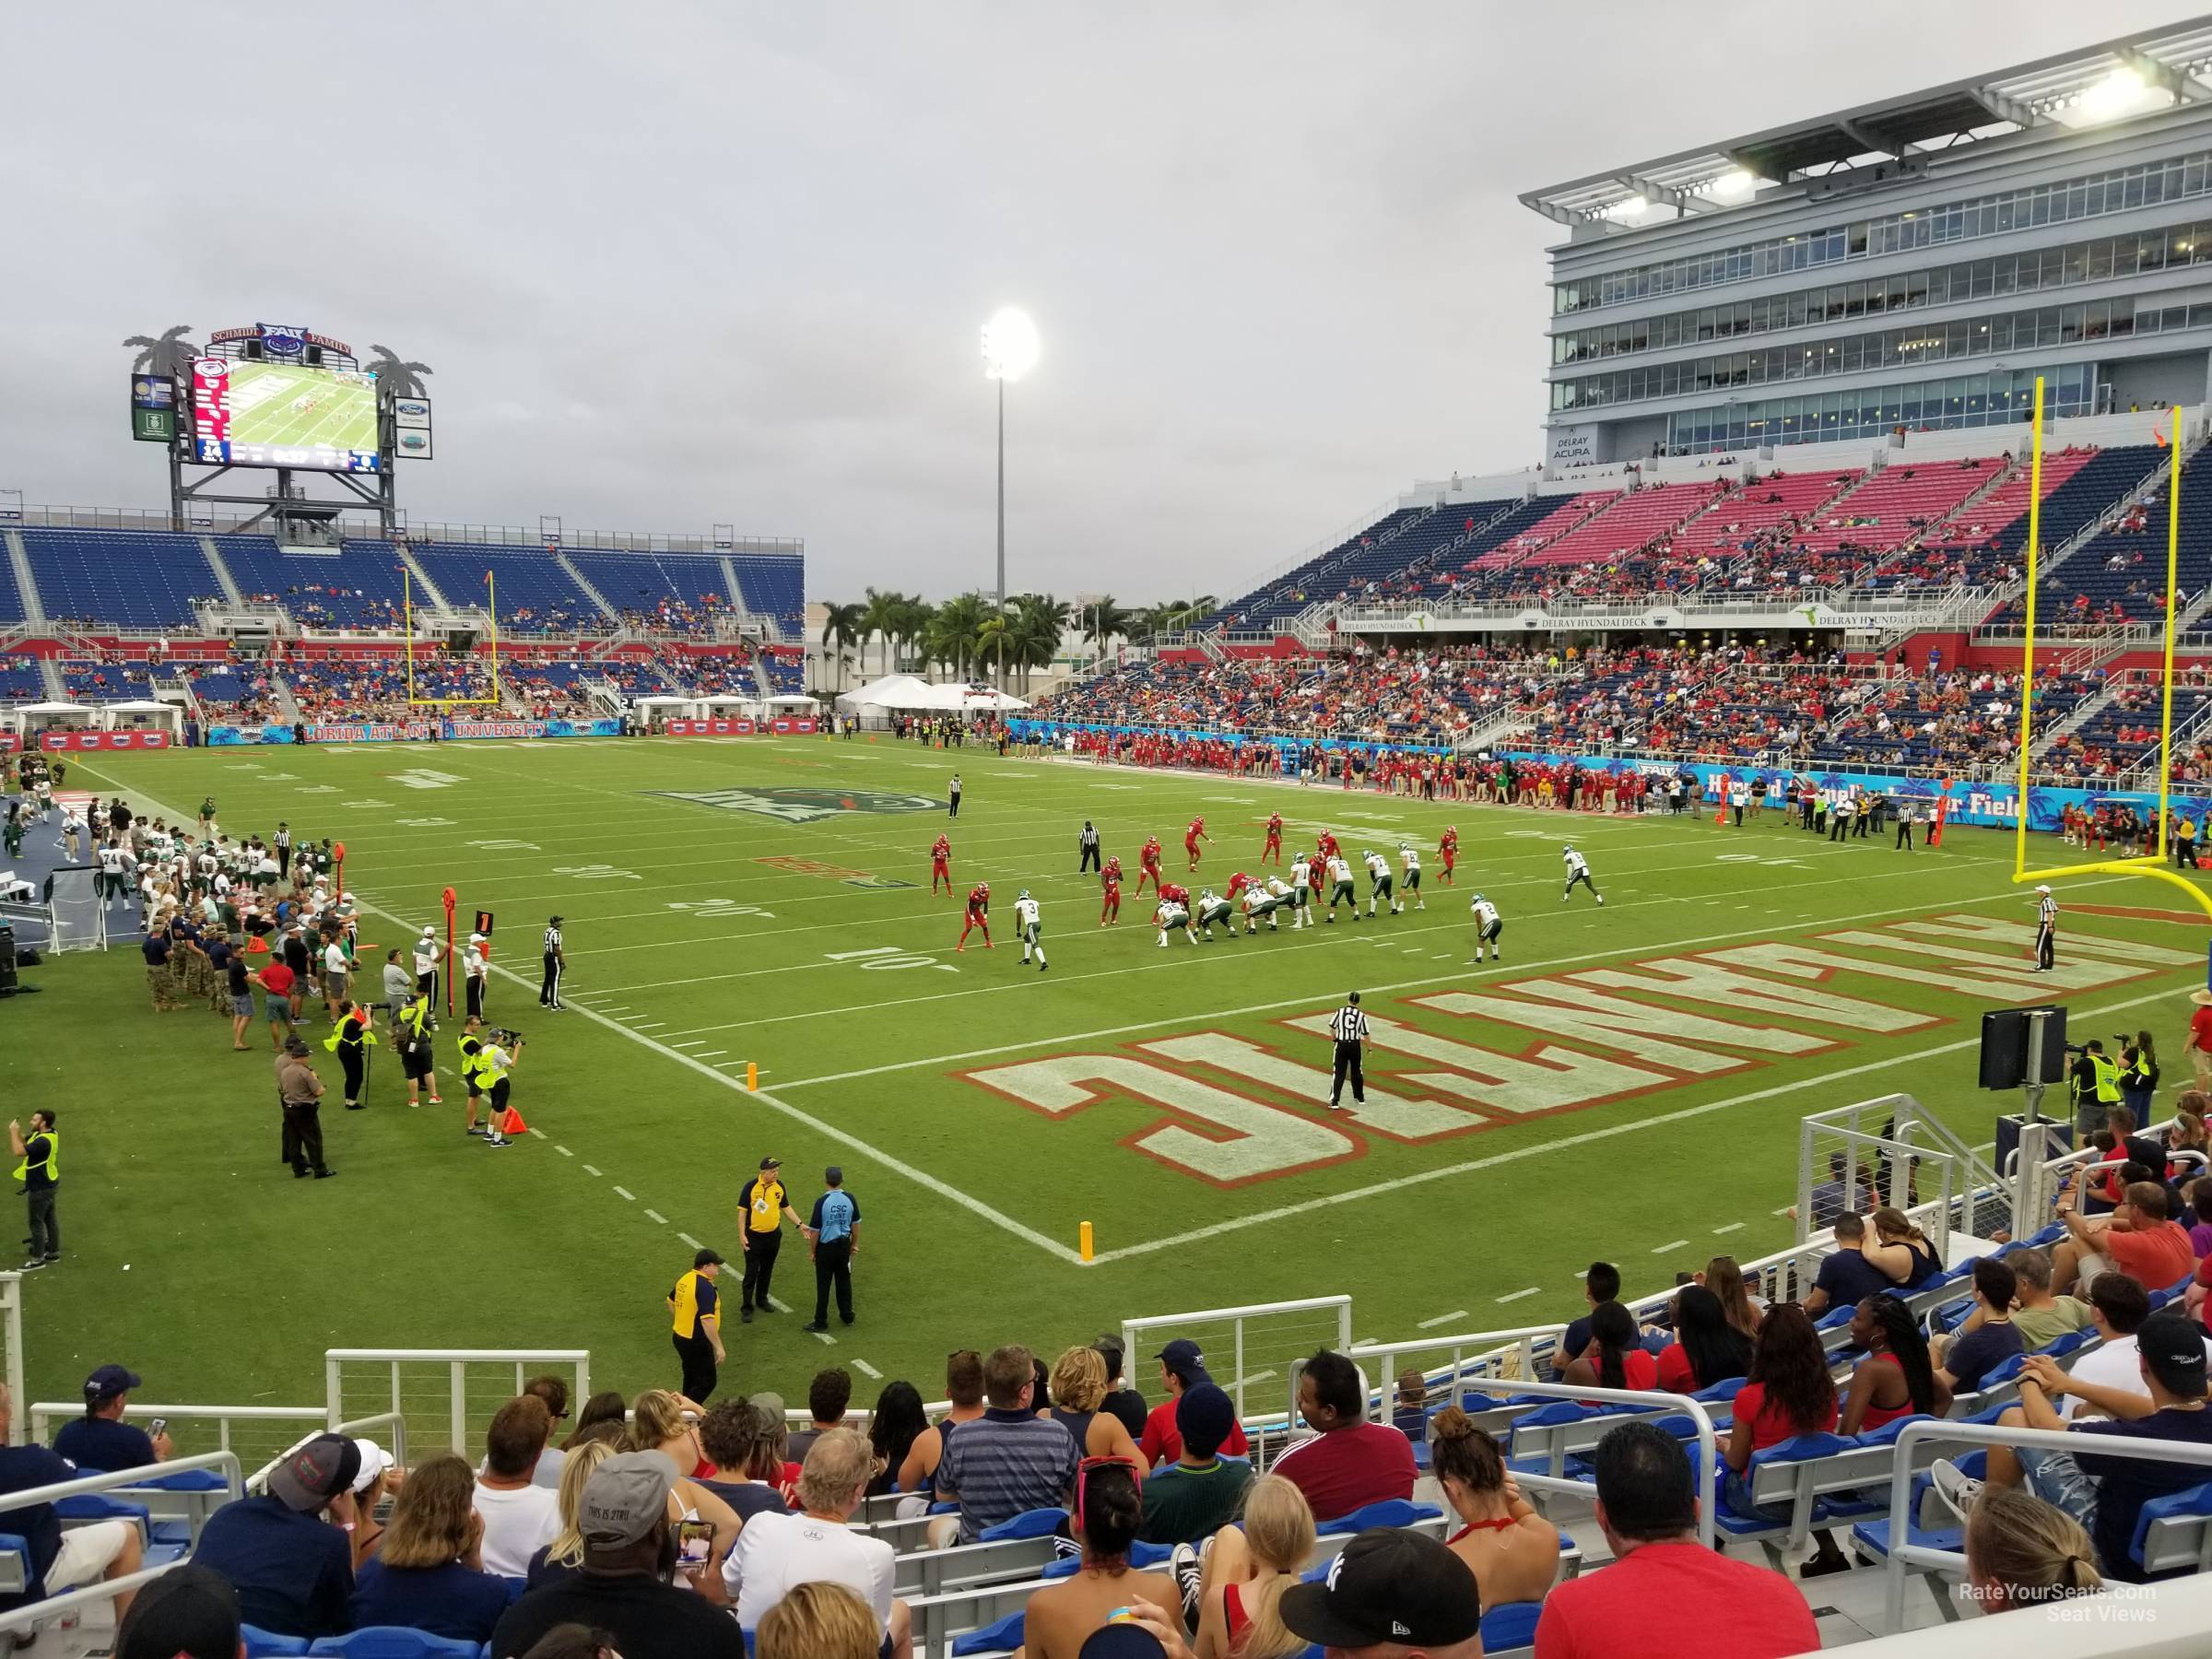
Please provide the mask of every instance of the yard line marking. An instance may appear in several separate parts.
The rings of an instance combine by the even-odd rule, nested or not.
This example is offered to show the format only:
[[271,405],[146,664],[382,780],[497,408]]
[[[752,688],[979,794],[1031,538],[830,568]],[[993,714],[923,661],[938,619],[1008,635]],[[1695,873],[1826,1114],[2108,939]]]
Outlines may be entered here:
[[652,1021],[635,1023],[631,1024],[631,1029],[640,1032],[664,1029],[666,1022]]
[[1417,1328],[1425,1329],[1450,1323],[1468,1316],[1468,1310],[1458,1310],[1432,1319],[1418,1322]]
[[564,1145],[557,1145],[556,1149],[564,1157],[574,1157],[573,1152]]
[[1778,1207],[1771,1212],[1772,1216],[1781,1217],[1789,1215],[1795,1206],[1792,1205]]
[[679,1049],[691,1049],[700,1047],[704,1040],[697,1039],[685,1041],[672,1041],[670,1046]]
[[681,1241],[696,1250],[702,1248],[700,1241],[688,1233],[679,1231],[677,1235]]
[[1739,1221],[1712,1229],[1714,1235],[1724,1235],[1742,1230],[1746,1224]]
[[668,1225],[666,1218],[652,1208],[647,1207],[643,1213],[660,1225]]
[[[1318,994],[1194,1015],[1189,1014],[1053,1036],[793,1080],[781,1086],[785,1091],[865,1078],[907,1069],[939,1066],[1039,1048],[1084,1042],[1163,1028],[1185,1026],[1194,1018],[1215,1022],[1309,1006],[1324,994]],[[1583,964],[1648,955],[1648,947],[1618,947],[1515,963],[1512,972],[1536,974]],[[1775,936],[1773,928],[1755,928],[1720,933],[1675,941],[1666,948],[1673,953],[1732,942]],[[1369,998],[1471,978],[1465,970],[1385,983],[1362,992]],[[1947,906],[1924,904],[1861,913],[1860,923],[1892,916],[1920,915]],[[2017,895],[2006,893],[1955,901],[1959,905],[2017,901]],[[2132,878],[2116,877],[2082,886],[2100,885]],[[1507,971],[1501,961],[1484,971],[1491,973]],[[934,999],[903,999],[897,1006]],[[843,1009],[839,1012],[862,1012],[867,1009]]]
[[586,1172],[595,1178],[601,1177],[602,1173],[598,1169],[587,1163],[582,1166]]
[[1688,1241],[1685,1239],[1672,1241],[1652,1248],[1650,1253],[1665,1253],[1687,1247]]
[[616,1185],[612,1190],[626,1201],[636,1202],[634,1194],[630,1194],[627,1189],[619,1185]]
[[706,1050],[692,1057],[702,1059],[707,1059],[726,1054],[729,1051],[724,1050]]
[[1497,1297],[1493,1300],[1499,1303],[1507,1303],[1537,1294],[1539,1290],[1539,1287],[1529,1287],[1520,1290]]
[[1240,1382],[1246,1384],[1259,1383],[1274,1378],[1278,1374],[1275,1370],[1270,1369],[1231,1380],[1231,1387]]
[[853,1367],[873,1381],[880,1381],[883,1374],[864,1359],[854,1359],[849,1361]]
[[834,1338],[831,1334],[826,1331],[808,1332],[820,1342],[826,1345],[834,1345]]
[[[1410,1187],[1582,1146],[1615,1141],[1621,1135],[1693,1119],[1707,1114],[1788,1095],[1803,1085],[1785,1083],[1602,1128],[1558,1137],[1515,1150],[1470,1159],[1230,1219],[1097,1254],[1093,1261],[1101,1265],[1185,1245],[1326,1207],[1391,1194]],[[1979,1047],[1980,1035],[1828,1073],[1823,1083],[1831,1083]],[[2159,1002],[2171,1002],[2175,993],[2170,988],[2090,1009],[2084,1018],[2094,1018]],[[1789,1206],[1773,1212],[1785,1215]]]

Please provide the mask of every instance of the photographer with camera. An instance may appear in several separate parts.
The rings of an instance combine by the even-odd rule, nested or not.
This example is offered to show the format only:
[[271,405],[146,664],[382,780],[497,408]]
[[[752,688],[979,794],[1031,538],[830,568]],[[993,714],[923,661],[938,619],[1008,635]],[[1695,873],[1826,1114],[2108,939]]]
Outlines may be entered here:
[[2066,1044],[2065,1051],[2072,1058],[2069,1069],[2069,1091],[2075,1110],[2077,1143],[2086,1145],[2088,1136],[2103,1127],[2108,1111],[2123,1103],[2119,1066],[2106,1054],[2101,1040],[2090,1039],[2085,1044]]
[[488,1103],[485,1139],[487,1147],[504,1147],[510,1145],[502,1126],[508,1111],[511,1074],[517,1068],[524,1040],[519,1032],[504,1028],[493,1027],[479,1041],[475,1059],[477,1079]]

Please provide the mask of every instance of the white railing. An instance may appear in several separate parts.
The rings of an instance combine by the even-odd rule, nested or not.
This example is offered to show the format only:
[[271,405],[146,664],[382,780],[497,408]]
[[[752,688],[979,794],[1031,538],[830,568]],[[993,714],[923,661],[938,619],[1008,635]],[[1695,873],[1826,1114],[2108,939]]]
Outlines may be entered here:
[[469,1456],[500,1405],[522,1393],[532,1374],[561,1370],[576,1401],[589,1398],[589,1349],[446,1349],[363,1348],[327,1350],[324,1355],[328,1421],[337,1424],[368,1411],[394,1414],[406,1421],[410,1438],[419,1446],[442,1446]]
[[[311,1406],[290,1406],[171,1404],[149,1403],[132,1399],[129,1418],[140,1426],[156,1419],[163,1419],[174,1441],[187,1439],[187,1425],[204,1434],[212,1428],[218,1451],[234,1453],[246,1467],[257,1466],[298,1444],[300,1440],[326,1430],[332,1420],[324,1409]],[[41,1402],[30,1405],[28,1415],[31,1437],[36,1443],[49,1444],[62,1425],[84,1415],[82,1402]]]
[[[1353,1345],[1350,1296],[1335,1295],[1127,1319],[1121,1325],[1125,1361],[1131,1375],[1167,1341],[1180,1337],[1194,1340],[1218,1361],[1223,1338],[1230,1351],[1232,1370],[1221,1385],[1230,1394],[1241,1420],[1245,1416],[1245,1386],[1282,1375],[1300,1356],[1298,1350],[1327,1346],[1341,1350]],[[1263,1369],[1247,1372],[1256,1361]]]
[[304,1441],[321,1434],[336,1434],[350,1438],[371,1438],[381,1433],[394,1465],[404,1470],[410,1464],[405,1416],[395,1410],[319,1425],[312,1433],[300,1436],[244,1477],[248,1492],[257,1494],[265,1490],[268,1475]]
[[[8,1494],[10,1508],[18,1511],[66,1499],[146,1486],[148,1481],[202,1470],[218,1470],[226,1478],[228,1498],[234,1500],[245,1494],[239,1461],[234,1453],[218,1452],[113,1473],[100,1473]],[[0,1630],[21,1641],[29,1638],[36,1628],[78,1614],[82,1608],[137,1591],[180,1562],[168,1563],[21,1605],[0,1615]]]

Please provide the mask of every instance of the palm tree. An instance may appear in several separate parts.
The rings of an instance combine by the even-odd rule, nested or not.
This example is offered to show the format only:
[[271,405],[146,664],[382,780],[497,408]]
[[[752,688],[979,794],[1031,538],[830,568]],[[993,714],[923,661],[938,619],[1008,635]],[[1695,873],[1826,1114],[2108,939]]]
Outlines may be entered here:
[[163,331],[159,336],[135,335],[127,337],[123,343],[125,347],[135,349],[137,353],[133,364],[133,372],[147,372],[165,378],[182,378],[188,371],[191,359],[197,355],[197,349],[183,337],[190,333],[190,325],[176,325]]
[[826,619],[820,641],[826,649],[834,645],[839,653],[837,659],[839,671],[838,688],[843,689],[845,669],[851,659],[843,653],[843,649],[865,639],[865,606],[855,603],[831,604],[825,606]]
[[893,594],[890,608],[889,641],[892,648],[892,662],[901,664],[913,662],[915,650],[926,639],[935,609],[918,595]]
[[891,672],[888,663],[897,611],[903,598],[896,593],[869,586],[865,588],[861,624],[865,663],[865,645],[869,637],[880,637],[884,643],[885,662],[881,672],[887,675]]
[[1075,618],[1082,630],[1082,636],[1101,658],[1108,642],[1116,638],[1126,638],[1136,625],[1139,613],[1134,613],[1122,608],[1112,596],[1105,596],[1082,608]]
[[375,376],[380,386],[396,396],[423,396],[428,394],[421,379],[432,372],[426,364],[403,360],[388,347],[371,343],[371,350],[377,355],[367,365],[367,371]]
[[936,607],[926,625],[924,648],[927,660],[948,664],[957,677],[967,677],[972,665],[979,660],[982,625],[993,611],[980,594],[971,592],[951,598]]
[[1057,658],[1068,619],[1068,606],[1049,594],[1024,594],[1014,598],[1009,627],[1011,637],[1007,647],[1021,676],[1023,694],[1028,694],[1031,671],[1038,667],[1048,667]]

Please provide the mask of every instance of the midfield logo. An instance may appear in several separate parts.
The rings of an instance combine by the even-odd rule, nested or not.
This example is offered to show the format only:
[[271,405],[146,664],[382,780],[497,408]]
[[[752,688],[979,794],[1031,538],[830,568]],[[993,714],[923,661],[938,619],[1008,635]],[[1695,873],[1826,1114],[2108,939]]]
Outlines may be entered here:
[[862,790],[849,791],[793,786],[755,789],[727,789],[701,792],[647,792],[660,796],[727,810],[750,812],[798,825],[852,813],[899,814],[938,809],[943,803],[925,795]]

